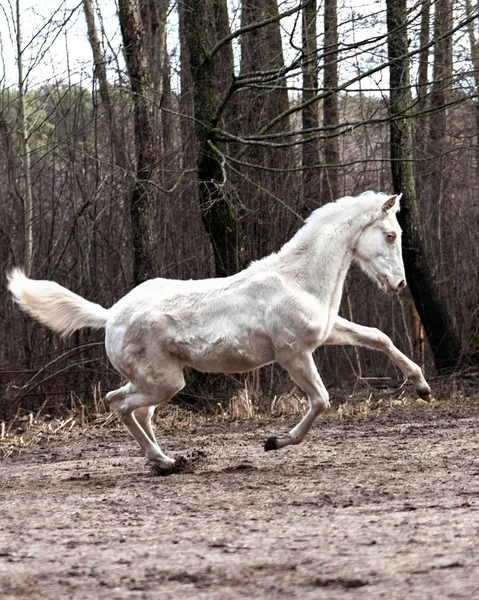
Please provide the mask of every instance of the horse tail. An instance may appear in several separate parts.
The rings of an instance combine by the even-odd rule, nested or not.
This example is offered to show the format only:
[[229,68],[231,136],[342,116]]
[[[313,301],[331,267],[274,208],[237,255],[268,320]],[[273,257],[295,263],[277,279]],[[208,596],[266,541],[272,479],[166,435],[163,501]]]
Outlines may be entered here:
[[51,281],[34,280],[27,278],[21,269],[15,268],[7,275],[8,281],[8,288],[13,295],[20,308],[31,316],[63,337],[67,337],[77,330],[84,327],[90,327],[98,329],[105,327],[107,319],[108,310],[97,304],[90,302],[56,283]]

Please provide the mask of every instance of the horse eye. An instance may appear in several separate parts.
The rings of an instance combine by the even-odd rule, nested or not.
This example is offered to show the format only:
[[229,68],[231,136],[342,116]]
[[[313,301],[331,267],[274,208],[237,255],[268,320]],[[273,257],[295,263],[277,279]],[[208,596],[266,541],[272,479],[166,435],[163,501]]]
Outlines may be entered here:
[[395,241],[397,237],[397,234],[394,232],[388,232],[387,231],[386,236],[387,241],[391,243]]

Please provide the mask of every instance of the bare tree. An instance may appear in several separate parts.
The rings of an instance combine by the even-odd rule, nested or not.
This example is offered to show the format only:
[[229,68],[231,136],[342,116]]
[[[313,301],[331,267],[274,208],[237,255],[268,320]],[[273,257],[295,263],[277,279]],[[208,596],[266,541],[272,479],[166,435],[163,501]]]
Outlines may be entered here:
[[133,96],[135,132],[136,166],[136,175],[131,198],[131,219],[134,261],[133,268],[134,282],[138,283],[157,276],[158,272],[155,227],[156,204],[158,191],[158,173],[157,166],[158,156],[157,137],[154,125],[154,107],[153,86],[145,32],[142,22],[140,8],[138,0],[119,0],[119,15],[126,60]]
[[83,0],[83,8],[87,25],[87,33],[93,57],[94,71],[94,75],[98,83],[99,92],[104,111],[108,124],[110,134],[112,138],[112,148],[116,164],[125,170],[127,166],[127,160],[124,142],[118,134],[119,129],[116,124],[110,88],[107,77],[106,60],[104,53],[102,49],[96,25],[93,4],[93,0]]
[[[312,0],[302,7],[302,100],[305,106],[301,113],[303,130],[317,129],[319,124],[318,111],[318,102],[309,103],[309,99],[318,95],[318,61],[317,28],[316,24],[317,16],[317,9],[316,0]],[[315,199],[320,192],[319,186],[320,182],[317,172],[320,165],[320,160],[318,142],[315,135],[306,135],[310,140],[302,145],[302,184],[303,198],[301,213],[303,217],[309,216],[310,212],[316,205]]]
[[[446,193],[447,171],[448,171],[446,158],[447,148],[447,105],[450,101],[452,82],[452,37],[451,32],[453,27],[452,0],[436,0],[435,4],[434,27],[434,53],[433,80],[429,97],[430,116],[429,121],[429,145],[428,152],[429,158],[433,158],[430,165],[429,189],[431,194],[432,222],[435,227],[438,240],[440,256],[444,254],[442,223],[443,214],[441,207]],[[443,264],[442,259],[439,264]]]
[[17,55],[18,85],[19,116],[20,124],[21,155],[23,167],[23,180],[24,186],[23,193],[24,215],[24,269],[27,276],[30,274],[32,266],[33,246],[33,213],[32,196],[31,173],[31,163],[28,128],[25,104],[25,83],[23,63],[22,25],[21,18],[21,0],[16,0],[16,33]]
[[388,54],[390,65],[390,100],[389,104],[391,120],[390,129],[391,159],[392,177],[394,189],[403,193],[402,204],[404,209],[398,214],[403,231],[403,253],[408,283],[429,342],[437,369],[441,370],[456,367],[461,353],[461,344],[453,328],[451,319],[443,301],[439,298],[434,280],[426,259],[422,238],[416,196],[413,163],[412,134],[410,118],[412,103],[409,74],[407,21],[407,9],[406,0],[387,0]]
[[[241,8],[241,28],[243,32],[240,38],[241,55],[239,83],[240,91],[240,129],[244,136],[267,134],[276,135],[275,141],[279,145],[250,144],[240,150],[240,155],[249,166],[244,165],[241,170],[244,180],[241,186],[243,203],[249,216],[251,236],[248,247],[248,259],[257,259],[277,248],[273,240],[284,238],[289,228],[288,214],[285,208],[297,194],[292,192],[299,183],[287,171],[295,163],[295,157],[288,144],[287,137],[283,138],[286,146],[281,146],[281,136],[291,130],[290,105],[288,94],[285,62],[281,34],[281,17],[277,0],[243,0]],[[298,193],[298,204],[293,207],[301,209],[302,201]],[[296,10],[295,19],[299,19],[301,4]],[[283,196],[287,189],[289,202],[285,203]]]
[[235,205],[225,194],[226,175],[222,153],[217,144],[215,130],[222,117],[232,90],[233,80],[233,60],[231,44],[226,42],[218,51],[212,52],[216,44],[229,36],[229,28],[227,8],[225,0],[215,0],[211,2],[200,0],[186,0],[179,5],[183,21],[194,92],[193,98],[196,123],[197,149],[197,166],[199,189],[199,199],[202,219],[213,249],[216,276],[232,275],[241,265],[240,243],[241,239],[240,226]]
[[163,130],[161,105],[163,104],[165,77],[165,67],[167,60],[166,37],[166,22],[169,4],[169,0],[140,0],[140,7],[141,15],[146,37],[146,46],[149,56],[149,61],[151,72],[151,77],[155,98],[154,108],[155,112],[155,126],[158,136],[157,140],[160,156],[163,156],[164,152],[162,134]]
[[429,57],[429,41],[430,27],[429,23],[430,19],[430,12],[431,0],[425,0],[422,2],[419,44],[420,48],[419,57],[418,82],[417,89],[418,111],[424,110],[427,96]]
[[338,42],[337,19],[337,0],[325,0],[324,9],[324,64],[323,68],[324,78],[324,87],[326,94],[323,103],[323,123],[326,131],[330,130],[331,134],[326,136],[324,143],[324,157],[326,166],[323,171],[324,177],[323,187],[326,201],[333,201],[339,196],[339,178],[338,174],[339,156],[339,142],[335,129],[339,124],[338,87]]
[[[479,182],[479,41],[474,30],[474,19],[468,23],[468,33],[470,46],[471,60],[473,68],[475,97],[473,102],[474,114],[475,118],[476,138],[475,152],[476,156],[476,176],[478,184]],[[474,309],[471,318],[469,340],[472,350],[476,352],[479,351],[479,260],[478,263],[476,281],[476,298],[473,302]],[[466,10],[468,15],[474,16],[474,11],[470,0],[466,0]]]

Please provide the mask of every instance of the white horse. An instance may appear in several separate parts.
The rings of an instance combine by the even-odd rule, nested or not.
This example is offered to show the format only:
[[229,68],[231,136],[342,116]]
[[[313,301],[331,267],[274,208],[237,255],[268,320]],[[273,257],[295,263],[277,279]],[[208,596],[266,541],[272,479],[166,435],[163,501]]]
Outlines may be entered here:
[[66,336],[83,327],[106,328],[106,352],[115,369],[128,380],[128,384],[106,395],[112,409],[141,446],[147,457],[161,469],[170,470],[176,462],[162,452],[153,431],[151,418],[156,406],[167,403],[184,385],[183,368],[187,365],[201,371],[216,372],[245,372],[276,361],[286,369],[293,380],[307,395],[310,407],[303,419],[287,433],[267,440],[265,450],[276,450],[302,441],[318,415],[329,407],[328,393],[315,366],[312,353],[320,345],[360,345],[385,352],[413,383],[422,398],[431,399],[431,391],[419,367],[398,350],[387,336],[377,329],[357,325],[338,316],[344,281],[351,262],[355,259],[386,293],[396,293],[406,286],[401,250],[401,231],[396,217],[400,197],[367,192],[358,197],[346,197],[317,209],[298,232],[280,251],[254,263],[236,275],[224,278],[182,281],[157,278],[141,284],[108,309],[88,301],[53,282],[27,279],[20,269],[10,272],[8,286],[20,308],[61,335]]

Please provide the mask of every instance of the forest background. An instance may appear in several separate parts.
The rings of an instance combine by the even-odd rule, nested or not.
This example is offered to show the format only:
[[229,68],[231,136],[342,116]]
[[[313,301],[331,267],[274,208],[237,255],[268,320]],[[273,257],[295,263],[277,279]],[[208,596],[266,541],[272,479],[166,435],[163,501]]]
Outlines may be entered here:
[[[0,77],[0,262],[3,273],[20,264],[36,279],[52,279],[91,300],[108,307],[143,280],[156,276],[185,279],[225,276],[278,249],[296,232],[311,211],[331,200],[369,190],[403,193],[401,221],[408,290],[393,298],[383,294],[355,267],[347,279],[341,312],[346,318],[382,329],[430,375],[445,372],[475,372],[479,354],[479,5],[469,0],[354,0],[306,0],[300,1],[256,0],[91,0],[35,3],[18,0],[3,0],[0,10],[2,63]],[[64,342],[20,313],[1,285],[0,418],[20,410],[96,404],[106,391],[118,387],[119,377],[106,362],[101,334],[82,330]],[[337,388],[350,381],[372,386],[401,381],[401,375],[385,356],[360,348],[319,348],[314,357],[327,386]],[[224,401],[244,385],[257,397],[271,400],[290,386],[275,364],[245,376],[202,375],[191,371],[180,401],[202,405]]]

